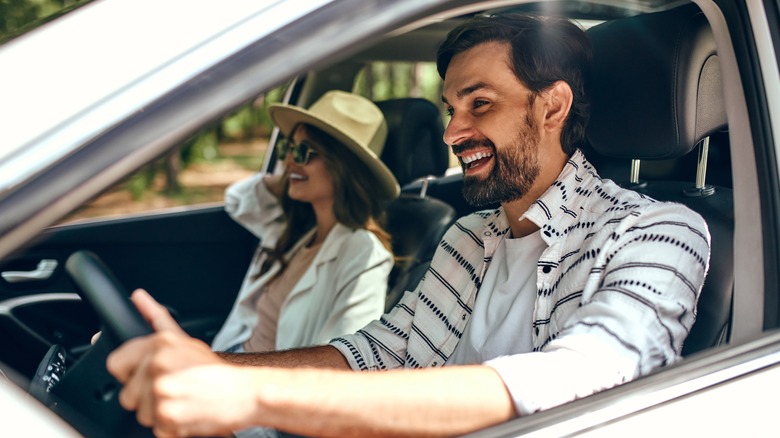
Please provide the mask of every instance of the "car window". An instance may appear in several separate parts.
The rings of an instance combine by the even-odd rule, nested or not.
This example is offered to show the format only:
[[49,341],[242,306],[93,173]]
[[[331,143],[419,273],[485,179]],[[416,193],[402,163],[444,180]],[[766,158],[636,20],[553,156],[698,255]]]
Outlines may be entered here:
[[215,123],[200,131],[164,156],[150,163],[67,217],[59,223],[66,223],[78,220],[146,212],[168,208],[221,202],[227,186],[258,171],[262,166],[273,126],[267,116],[267,106],[282,100],[286,87],[279,87],[242,106]]
[[[283,99],[287,87],[279,87],[244,105],[209,127],[202,130],[165,156],[149,164],[64,219],[60,224],[80,220],[146,212],[169,208],[221,202],[227,186],[260,170],[264,162],[273,125],[268,118],[267,106]],[[375,101],[406,97],[420,97],[430,100],[440,107],[444,126],[448,121],[440,99],[442,83],[434,62],[370,62],[355,77],[353,92]],[[452,171],[459,171],[457,159],[451,155],[450,164]]]

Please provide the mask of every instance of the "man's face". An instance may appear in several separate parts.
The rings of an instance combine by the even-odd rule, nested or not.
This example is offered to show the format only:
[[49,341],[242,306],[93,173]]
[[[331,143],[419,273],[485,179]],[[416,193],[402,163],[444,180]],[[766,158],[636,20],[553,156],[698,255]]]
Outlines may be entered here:
[[509,64],[509,45],[504,43],[489,42],[479,45],[454,57],[447,70],[444,86],[443,98],[451,117],[443,138],[459,159],[464,173],[464,196],[470,204],[479,206],[512,201],[523,197],[530,191],[540,171],[540,164],[538,154],[539,132],[535,118],[530,92],[515,76]]

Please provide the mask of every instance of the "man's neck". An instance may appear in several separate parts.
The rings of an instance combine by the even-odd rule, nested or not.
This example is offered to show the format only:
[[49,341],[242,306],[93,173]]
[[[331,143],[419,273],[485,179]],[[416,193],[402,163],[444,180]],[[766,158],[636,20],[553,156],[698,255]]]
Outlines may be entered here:
[[525,218],[520,219],[522,215],[526,212],[535,198],[529,202],[523,202],[527,197],[521,199],[501,204],[509,222],[511,233],[511,238],[518,238],[527,236],[539,230],[539,228],[536,224]]

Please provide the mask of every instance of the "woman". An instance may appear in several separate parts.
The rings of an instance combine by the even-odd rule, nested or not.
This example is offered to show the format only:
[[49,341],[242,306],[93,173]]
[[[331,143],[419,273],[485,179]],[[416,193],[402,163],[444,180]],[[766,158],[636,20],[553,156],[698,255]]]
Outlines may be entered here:
[[383,313],[388,275],[393,265],[389,236],[379,225],[382,202],[397,197],[400,190],[394,176],[378,158],[384,145],[387,129],[382,112],[369,100],[350,93],[334,91],[327,93],[307,110],[289,105],[272,105],[268,112],[285,139],[278,144],[277,153],[285,168],[282,175],[259,175],[235,184],[226,190],[226,211],[238,222],[255,234],[261,240],[235,303],[222,328],[212,342],[212,349],[220,351],[265,351],[325,343],[339,335],[356,331]]

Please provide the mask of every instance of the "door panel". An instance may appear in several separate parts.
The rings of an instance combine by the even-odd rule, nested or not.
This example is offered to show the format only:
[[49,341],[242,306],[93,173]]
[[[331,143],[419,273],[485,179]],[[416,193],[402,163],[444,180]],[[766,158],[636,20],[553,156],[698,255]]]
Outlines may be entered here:
[[[256,238],[228,217],[221,205],[166,213],[159,213],[61,226],[50,229],[32,246],[0,264],[0,296],[0,325],[5,333],[12,330],[15,346],[0,345],[0,360],[25,375],[32,375],[34,368],[51,343],[64,343],[72,354],[77,355],[88,346],[89,338],[99,325],[93,312],[74,295],[75,287],[64,271],[65,260],[74,251],[84,249],[93,251],[103,260],[129,292],[136,288],[144,288],[168,308],[190,334],[208,342],[215,334],[231,307],[257,242]],[[44,259],[49,266],[56,264],[49,277],[25,281],[27,277],[47,277],[33,273]]]
[[0,362],[29,378],[35,370],[50,345],[56,343],[63,345],[66,349],[69,357],[76,358],[89,347],[90,338],[100,327],[95,313],[75,294],[36,294],[25,297],[4,300],[0,305],[0,332],[4,334],[0,339]]

